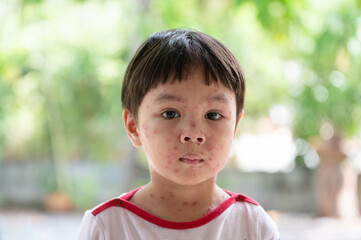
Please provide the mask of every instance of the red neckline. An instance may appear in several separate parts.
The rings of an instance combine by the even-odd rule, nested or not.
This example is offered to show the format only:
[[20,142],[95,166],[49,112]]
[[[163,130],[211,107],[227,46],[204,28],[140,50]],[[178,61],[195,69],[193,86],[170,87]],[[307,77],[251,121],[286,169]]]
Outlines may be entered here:
[[203,217],[193,221],[183,222],[176,222],[164,220],[152,215],[138,207],[129,201],[132,196],[139,190],[143,187],[139,187],[123,195],[118,198],[110,200],[92,211],[92,214],[95,216],[104,210],[110,207],[116,206],[117,207],[122,207],[128,210],[147,221],[157,225],[165,228],[176,229],[189,229],[199,227],[206,224],[216,218],[232,205],[234,202],[239,201],[249,202],[253,204],[258,205],[258,203],[244,195],[236,194],[230,191],[224,190],[224,191],[231,196],[223,202],[216,208]]

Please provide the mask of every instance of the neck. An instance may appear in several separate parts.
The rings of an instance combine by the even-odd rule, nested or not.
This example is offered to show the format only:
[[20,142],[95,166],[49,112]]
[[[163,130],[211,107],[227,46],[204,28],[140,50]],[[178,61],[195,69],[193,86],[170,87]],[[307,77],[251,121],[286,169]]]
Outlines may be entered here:
[[155,179],[153,178],[151,182],[145,187],[149,192],[154,194],[164,200],[171,202],[173,204],[179,203],[183,204],[186,202],[195,202],[204,203],[209,201],[214,198],[220,189],[216,184],[216,179],[211,179],[199,184],[195,185],[180,185],[163,180],[159,179]]
[[216,185],[216,179],[210,179],[202,183],[195,185],[179,185],[169,181],[161,177],[154,177],[153,175],[151,181],[134,195],[131,201],[144,210],[153,215],[169,221],[191,221],[199,218],[205,215],[215,208],[230,196]]

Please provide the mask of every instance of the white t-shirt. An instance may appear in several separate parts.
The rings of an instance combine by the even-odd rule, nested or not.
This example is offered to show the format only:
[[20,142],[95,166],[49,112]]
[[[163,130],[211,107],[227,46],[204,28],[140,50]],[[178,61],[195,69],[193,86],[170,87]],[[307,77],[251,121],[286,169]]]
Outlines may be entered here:
[[215,239],[266,240],[276,240],[280,238],[275,224],[260,205],[255,201],[243,195],[236,194],[225,190],[230,196],[230,197],[209,213],[200,219],[188,222],[174,222],[163,220],[148,213],[128,201],[139,188],[108,201],[91,210],[86,212],[82,221],[78,237],[79,240],[96,240],[131,239],[131,240],[144,239],[150,240],[155,239],[170,239],[174,240],[181,239],[185,240],[200,239],[212,240]]

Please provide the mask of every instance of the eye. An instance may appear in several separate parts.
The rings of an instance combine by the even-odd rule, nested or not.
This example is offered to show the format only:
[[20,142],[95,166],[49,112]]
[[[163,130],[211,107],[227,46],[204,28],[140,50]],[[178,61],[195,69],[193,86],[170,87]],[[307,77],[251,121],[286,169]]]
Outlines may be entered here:
[[166,110],[168,111],[164,111],[162,114],[162,116],[166,119],[172,119],[177,118],[179,117],[179,113],[173,110]]
[[212,120],[219,120],[222,116],[222,115],[216,112],[210,112],[206,114],[206,118]]

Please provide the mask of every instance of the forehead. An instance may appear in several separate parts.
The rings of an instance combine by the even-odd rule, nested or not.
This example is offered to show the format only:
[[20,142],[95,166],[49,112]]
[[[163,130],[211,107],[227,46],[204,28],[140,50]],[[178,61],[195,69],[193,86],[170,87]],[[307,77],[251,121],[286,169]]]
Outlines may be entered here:
[[146,94],[146,98],[151,98],[153,102],[175,101],[180,102],[184,102],[190,100],[195,101],[199,100],[216,101],[226,103],[231,102],[235,96],[234,92],[226,87],[222,83],[215,81],[211,81],[210,84],[206,84],[205,78],[204,74],[200,71],[194,71],[189,73],[185,79],[179,80],[168,81],[160,84],[152,89]]

